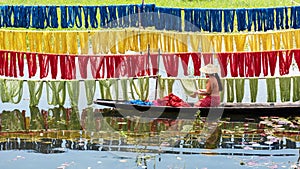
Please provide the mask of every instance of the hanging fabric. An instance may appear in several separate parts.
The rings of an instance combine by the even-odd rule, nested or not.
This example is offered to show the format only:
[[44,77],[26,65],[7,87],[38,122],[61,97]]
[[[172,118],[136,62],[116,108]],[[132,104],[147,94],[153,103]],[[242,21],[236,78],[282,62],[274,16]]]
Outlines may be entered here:
[[7,57],[8,56],[10,61],[9,66],[9,71],[7,75],[5,76],[14,77],[16,78],[18,76],[17,71],[17,53],[12,51],[13,52],[8,52],[8,53]]
[[264,31],[270,30],[274,30],[274,16],[275,16],[274,12],[274,8],[266,8],[262,9],[264,10],[264,17],[263,15],[264,21]]
[[291,85],[291,77],[279,77],[280,89],[281,102],[285,102],[290,101]]
[[245,63],[246,53],[244,52],[242,53],[238,53],[238,66],[239,76],[241,77],[245,77]]
[[174,35],[175,42],[176,52],[188,52],[188,38],[187,34],[183,33],[177,33],[175,37]]
[[38,57],[40,69],[40,79],[42,79],[48,76],[49,69],[49,65],[50,59],[48,55],[46,54],[38,54]]
[[116,28],[118,26],[117,23],[117,7],[115,6],[107,6],[108,10],[109,17],[108,18],[108,27],[111,28]]
[[61,78],[64,79],[68,79],[68,80],[72,79],[76,79],[76,74],[75,59],[75,55],[60,55],[60,60],[61,74]]
[[229,34],[225,34],[227,35],[223,35],[225,48],[225,52],[233,52],[233,48],[234,36]]
[[58,55],[54,54],[48,54],[49,63],[51,70],[51,75],[52,79],[56,79],[57,77],[58,65],[57,67],[58,63]]
[[65,81],[51,80],[46,82],[47,100],[49,105],[52,105],[57,106],[55,105],[63,106],[65,102],[66,94],[66,90]]
[[200,76],[201,60],[201,54],[199,53],[191,53],[191,55],[194,67],[194,76]]
[[227,102],[233,102],[234,100],[234,79],[232,78],[226,78],[227,93]]
[[239,35],[235,35],[234,37],[236,49],[238,51],[245,51],[246,39],[247,35],[246,37],[246,34],[237,34]]
[[77,107],[78,105],[79,96],[80,90],[80,85],[78,80],[70,80],[66,81],[66,82],[68,93],[68,95],[70,99],[70,103],[71,107]]
[[128,16],[129,15],[128,10],[128,6],[126,5],[118,5],[117,7],[118,19],[119,23],[118,24],[120,28],[123,28],[128,27],[129,23]]
[[193,13],[193,9],[188,8],[184,8],[184,31],[188,32],[193,30],[192,27],[193,17],[192,19]]
[[[282,48],[289,50],[294,48],[294,40],[293,36],[295,35],[292,33],[296,31],[291,32],[293,31],[284,31],[286,32],[281,32],[282,34],[281,38],[282,37],[283,46],[285,46]],[[299,26],[300,28],[300,25]]]
[[263,69],[264,75],[265,76],[269,75],[268,74],[268,67],[270,67],[270,72],[271,76],[274,76],[275,72],[276,65],[277,59],[277,55],[278,51],[270,51],[268,52],[262,52]]
[[23,92],[23,80],[9,79],[0,79],[1,99],[2,103],[9,102],[14,104],[18,104],[22,98]]
[[213,64],[213,53],[202,53],[204,64],[205,65],[209,64]]
[[5,62],[7,61],[5,55],[5,51],[1,50],[0,51],[0,74],[1,76],[5,74],[5,68],[6,66],[5,67],[6,63]]
[[106,73],[106,77],[109,78],[113,78],[115,74],[115,61],[114,56],[104,56],[105,61]]
[[230,69],[231,77],[238,77],[238,69],[239,57],[239,53],[232,53],[231,57],[229,58],[230,62]]
[[224,15],[224,31],[227,32],[233,32],[234,30],[234,22],[235,14],[235,10],[231,9],[223,9]]
[[292,76],[293,82],[293,102],[299,101],[300,99],[300,76],[294,76],[293,78]]
[[86,80],[84,81],[85,87],[85,91],[86,95],[87,103],[88,106],[93,104],[93,101],[95,93],[96,85],[96,81],[94,80]]
[[212,32],[222,32],[222,15],[223,11],[219,9],[211,9],[210,12],[211,16],[212,28]]
[[66,35],[67,49],[68,54],[78,54],[78,45],[77,32],[69,31],[68,31]]
[[198,52],[199,50],[199,43],[201,39],[201,35],[197,34],[194,35],[193,33],[193,35],[189,34],[188,35],[190,40],[191,46],[193,52]]
[[282,51],[278,51],[279,59],[279,72],[281,76],[284,75],[289,74],[290,64],[291,66],[292,60],[292,56],[293,52],[289,50],[284,52]]
[[173,54],[162,54],[163,61],[168,78],[169,77],[177,77],[178,73],[178,67],[179,57]]
[[[115,85],[115,89],[118,89],[117,85],[118,87],[117,79],[101,79],[100,81],[99,79],[99,83],[101,98],[103,99],[107,99],[112,100],[111,86]],[[116,94],[119,92],[115,90],[115,94]]]
[[260,38],[258,34],[249,34],[247,37],[249,46],[251,51],[254,52],[260,51],[261,50],[260,43],[261,45],[260,41]]
[[249,78],[250,92],[251,102],[256,102],[257,98],[258,88],[258,78]]
[[209,53],[215,50],[213,48],[213,44],[212,41],[213,43],[213,38],[214,36],[210,34],[203,34],[201,38],[201,44],[200,49],[201,47],[201,52]]
[[157,75],[159,70],[158,59],[159,55],[157,54],[150,54],[150,57],[152,69],[152,75]]
[[193,94],[197,89],[197,85],[195,79],[180,79],[180,81],[186,95],[189,96]]
[[300,50],[292,50],[293,54],[294,54],[294,58],[299,69],[300,69]]
[[236,100],[238,103],[242,102],[242,101],[244,97],[244,85],[245,87],[244,83],[245,79],[243,78],[235,78],[235,86],[236,96]]
[[[149,77],[141,77],[137,79],[138,83],[138,84],[135,83],[133,78],[131,78],[129,79],[130,83],[130,86],[132,97],[134,100],[140,99],[140,100],[144,101],[148,100],[149,92]],[[135,97],[135,93],[137,94],[138,98]]]
[[277,80],[273,77],[268,77],[267,79],[266,77],[267,92],[267,102],[276,102],[276,81],[274,80]]
[[29,78],[34,77],[37,71],[37,67],[36,58],[36,56],[37,58],[36,53],[26,53],[26,55],[28,70]]
[[221,36],[215,36],[212,38],[213,48],[212,52],[214,52],[218,53],[222,52],[223,40],[222,42],[223,37]]
[[[104,78],[105,69],[104,62],[105,64],[104,56],[91,56],[90,58],[91,68],[91,72],[94,79]],[[101,70],[101,74],[100,72]]]
[[291,16],[290,20],[291,26],[292,28],[296,29],[300,28],[299,15],[300,11],[300,7],[298,6],[292,6],[290,10]]
[[30,102],[29,106],[37,106],[39,103],[42,93],[43,85],[43,81],[37,80],[29,80],[27,81],[28,85],[28,86],[30,98],[29,102]]
[[180,53],[176,55],[181,58],[182,67],[183,69],[183,74],[186,76],[188,76],[188,65],[190,57],[190,53]]
[[81,54],[88,54],[89,48],[89,32],[85,31],[83,32],[79,32],[78,34],[80,42],[79,45],[80,43],[80,48]]
[[129,100],[128,93],[128,79],[127,78],[125,79],[120,79],[121,86],[122,92],[123,100]]
[[227,70],[229,58],[231,57],[232,53],[218,53],[218,59],[220,66],[221,77],[226,77],[227,75]]
[[63,28],[67,28],[68,26],[68,19],[67,10],[67,6],[60,6],[61,16],[60,15],[61,19],[61,27]]
[[47,27],[54,28],[58,28],[58,20],[57,11],[57,7],[55,6],[46,6],[46,8],[48,12],[46,19],[48,20],[46,20],[47,24]]
[[281,32],[276,32],[274,33],[273,34],[273,39],[274,43],[273,44],[274,50],[281,50],[282,48],[281,42],[282,44],[281,36]]
[[[23,52],[19,52],[17,53],[18,65],[19,70],[19,74],[22,78],[24,75],[24,53]],[[1,60],[1,56],[0,58]]]
[[285,25],[284,20],[285,19],[287,18],[284,18],[284,7],[276,7],[275,10],[276,16],[275,14],[276,24],[276,28],[277,30],[284,29],[284,23]]
[[236,9],[237,21],[238,27],[238,31],[242,31],[246,30],[247,27],[246,24],[247,26],[246,21],[247,21],[246,18],[246,9],[239,8],[241,9]]
[[247,52],[246,54],[245,52],[245,73],[246,77],[254,77],[255,65],[255,57],[254,52],[250,53],[251,52]]

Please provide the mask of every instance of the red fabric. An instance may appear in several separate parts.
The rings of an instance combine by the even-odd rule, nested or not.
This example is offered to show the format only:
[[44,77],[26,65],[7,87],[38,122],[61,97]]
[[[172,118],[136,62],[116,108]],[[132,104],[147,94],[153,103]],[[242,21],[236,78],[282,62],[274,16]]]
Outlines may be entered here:
[[271,76],[274,76],[276,67],[277,59],[277,57],[278,51],[272,51],[270,52],[269,53],[269,63]]
[[245,77],[245,63],[246,53],[242,52],[244,53],[238,53],[238,64],[239,76],[241,77]]
[[279,71],[280,75],[284,75],[289,74],[289,70],[292,60],[292,56],[293,52],[289,50],[290,51],[286,51],[284,56],[283,51],[280,51],[278,52],[279,56]]
[[116,56],[104,56],[105,61],[106,73],[106,77],[109,78],[113,78],[115,74],[115,61],[114,57]]
[[182,100],[182,99],[172,93],[170,93],[170,94],[166,96],[161,99],[156,99],[158,100],[154,101],[154,105],[160,106],[164,106],[181,107],[190,107],[190,105]]
[[238,77],[238,68],[239,54],[237,53],[232,53],[231,57],[229,58],[230,60],[230,68],[231,76],[234,77]]
[[190,54],[188,53],[179,53],[181,54],[177,54],[179,58],[180,56],[182,64],[183,70],[185,72],[183,72],[186,77],[188,74],[188,62],[189,64]]
[[57,67],[58,63],[58,55],[54,54],[48,54],[50,65],[51,71],[51,75],[52,79],[56,79],[57,77],[58,65]]
[[254,58],[254,54],[253,54],[249,52],[247,52],[245,58],[245,69],[246,77],[252,77],[254,76],[255,64]]
[[5,71],[5,52],[1,50],[0,51],[0,75],[4,75]]
[[204,62],[205,65],[209,64],[213,64],[213,54],[211,53],[202,53],[203,58]]
[[294,58],[299,69],[300,71],[300,50],[293,50]]
[[46,54],[39,54],[38,57],[40,69],[40,77],[41,79],[46,77],[48,76],[49,68],[49,56]]
[[137,74],[137,72],[139,68],[139,66],[137,66],[139,62],[138,61],[136,58],[136,55],[127,55],[126,58],[128,74],[128,77],[135,77]]
[[158,54],[151,54],[150,57],[152,68],[152,75],[157,75],[158,71],[159,71],[158,62]]
[[164,65],[165,67],[166,72],[168,77],[176,77],[178,74],[178,67],[179,57],[173,54],[163,54],[162,56]]
[[191,55],[194,67],[194,76],[200,76],[201,60],[201,55],[198,53],[191,53]]
[[10,62],[9,67],[9,71],[7,75],[11,77],[17,77],[17,62],[16,64],[17,60],[17,53],[15,52],[9,52],[10,54],[10,60],[9,58]]
[[219,53],[218,56],[218,60],[220,65],[221,71],[221,77],[226,77],[228,72],[227,70],[228,62],[229,59],[232,54],[230,53]]
[[[105,68],[104,64],[104,60],[105,61],[103,56],[92,56],[91,58],[90,56],[91,70],[93,78],[97,79],[102,78],[104,78],[104,73],[105,71],[104,66]],[[100,75],[100,70],[102,70],[102,72]]]
[[87,65],[89,60],[89,56],[80,55],[79,57],[78,55],[79,69],[81,77],[81,78],[86,79],[87,77]]
[[68,79],[68,80],[72,79],[76,79],[76,75],[75,60],[75,55],[60,55],[60,60],[61,74],[61,78],[64,79]]
[[143,54],[145,55],[136,55],[135,58],[137,61],[137,65],[134,66],[138,69],[135,70],[135,73],[136,71],[135,76],[144,76],[146,75],[146,71],[149,64],[148,65],[147,59],[148,61],[147,57],[148,59],[147,55]]
[[262,61],[261,56],[261,52],[255,52],[251,54],[254,56],[254,63],[253,61],[254,65],[255,75],[257,77],[259,77],[261,73],[261,63]]
[[113,75],[117,78],[119,78],[121,76],[122,68],[122,62],[124,62],[124,56],[123,55],[119,55],[115,57],[115,75]]
[[220,96],[206,96],[206,97],[200,100],[199,101],[199,107],[215,107],[220,105]]
[[268,54],[269,53],[265,52],[260,53],[263,55],[261,55],[262,59],[262,63],[263,71],[264,76],[268,76],[268,68],[269,70],[268,65],[269,60],[268,62],[269,59]]
[[23,52],[19,52],[17,57],[18,59],[19,74],[22,78],[24,75],[24,53]]
[[36,53],[27,53],[26,56],[28,68],[29,74],[29,78],[34,77],[37,71],[36,55]]

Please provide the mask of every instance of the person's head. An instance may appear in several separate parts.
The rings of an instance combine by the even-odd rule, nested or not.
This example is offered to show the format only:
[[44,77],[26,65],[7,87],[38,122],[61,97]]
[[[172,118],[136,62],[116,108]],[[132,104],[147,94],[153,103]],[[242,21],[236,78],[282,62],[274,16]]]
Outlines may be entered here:
[[206,76],[212,76],[216,77],[217,81],[218,81],[219,91],[222,91],[223,89],[223,88],[220,78],[218,74],[219,68],[215,65],[211,64],[207,64],[206,66],[200,68],[200,71],[204,73],[205,73]]

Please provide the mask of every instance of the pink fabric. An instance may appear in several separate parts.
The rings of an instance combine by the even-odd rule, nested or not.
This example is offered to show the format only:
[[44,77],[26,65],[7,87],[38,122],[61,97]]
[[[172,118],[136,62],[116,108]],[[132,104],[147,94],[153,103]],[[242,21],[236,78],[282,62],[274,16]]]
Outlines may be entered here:
[[220,96],[206,96],[206,97],[198,101],[199,108],[200,107],[215,107],[220,105]]
[[204,62],[205,65],[209,64],[213,64],[213,54],[211,53],[202,53],[203,58]]
[[79,57],[78,55],[79,69],[81,77],[81,78],[86,79],[87,77],[87,67],[89,59],[89,56],[85,55],[80,55]]
[[228,72],[227,70],[228,62],[228,61],[232,54],[230,53],[219,53],[218,56],[218,60],[220,65],[221,71],[221,77],[226,77]]
[[194,76],[200,76],[201,60],[201,55],[198,53],[191,53],[192,61],[193,59],[194,71]]
[[158,62],[158,54],[151,54],[150,57],[152,68],[152,75],[157,75],[158,71],[159,71]]
[[179,57],[173,54],[163,54],[162,56],[164,65],[165,67],[166,72],[168,77],[177,77],[178,73],[178,67]]
[[[104,62],[105,61],[103,56],[91,56],[90,59],[91,66],[91,70],[93,78],[97,79],[102,78],[104,78],[105,69]],[[100,73],[100,70],[102,70],[102,73]]]

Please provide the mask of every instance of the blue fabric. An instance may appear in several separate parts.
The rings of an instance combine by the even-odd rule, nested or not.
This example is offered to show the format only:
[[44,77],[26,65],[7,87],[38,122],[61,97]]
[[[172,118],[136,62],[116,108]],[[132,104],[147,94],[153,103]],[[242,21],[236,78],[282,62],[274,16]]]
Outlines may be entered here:
[[200,9],[200,29],[202,29],[204,31],[209,31],[210,33],[211,29],[211,13],[209,9]]
[[108,16],[107,7],[105,6],[101,6],[99,7],[100,13],[100,20],[101,18],[100,23],[100,27],[105,28],[109,27],[108,26]]
[[285,17],[284,19],[284,8],[282,7],[278,8],[275,9],[276,13],[276,28],[277,30],[284,29],[284,23],[285,25],[284,21]]
[[117,21],[117,16],[116,12],[117,14],[116,6],[108,6],[109,16],[108,23],[108,27],[111,28],[116,28],[118,26]]
[[211,15],[212,31],[213,32],[221,32],[222,30],[222,10],[216,9],[212,9],[211,11],[210,9]]
[[300,6],[292,6],[291,9],[291,20],[290,18],[291,22],[291,27],[295,29],[296,29],[300,28]]
[[234,23],[235,11],[232,9],[225,9],[223,10],[224,12],[224,31],[227,32],[233,32],[234,28]]
[[130,99],[129,104],[141,105],[145,105],[149,106],[153,105],[153,103],[148,101],[136,100],[131,100]]
[[60,6],[61,16],[61,27],[64,28],[68,28],[68,20],[67,11],[67,7],[65,6]]
[[[251,28],[249,29],[249,27],[251,27],[249,24],[254,25],[254,31],[261,31],[262,29],[262,9],[258,8],[253,9],[251,11],[252,15],[252,23],[249,23],[249,18],[248,20],[248,30],[252,30],[251,29]],[[251,17],[249,12],[250,10],[248,10],[248,17]]]
[[25,28],[29,28],[30,26],[30,22],[31,10],[31,6],[21,6],[20,16],[19,14],[20,21],[19,19],[20,25],[18,26]]
[[173,28],[172,30],[179,31],[181,32],[182,30],[182,24],[181,9],[179,8],[174,8],[171,10],[171,14],[174,15],[170,18],[172,18]]
[[44,29],[45,28],[46,14],[46,7],[44,6],[33,6],[32,11],[32,26],[33,28],[37,28]]
[[89,15],[90,19],[90,24],[92,28],[98,28],[97,12],[98,7],[96,6],[88,6]]
[[0,27],[4,27],[4,23],[5,11],[5,6],[0,6]]
[[68,6],[68,19],[67,23],[68,21],[68,26],[69,28],[73,28],[76,23],[76,27],[78,28],[81,28],[82,26],[81,8],[82,7],[76,6]]
[[247,26],[246,21],[246,10],[244,9],[237,9],[236,11],[238,26],[238,31],[242,31],[246,30]]
[[75,25],[76,23],[77,28],[81,28],[82,26],[82,7],[78,6],[75,6],[74,9],[74,13],[75,17],[74,15],[75,21]]
[[117,5],[118,17],[119,23],[119,27],[120,27],[124,28],[129,26],[129,19],[128,14],[129,16],[128,10],[128,6],[126,5],[119,5],[118,7]]
[[253,11],[254,13],[253,9],[248,9],[247,8],[246,13],[248,17],[247,24],[247,30],[250,31],[251,31],[253,23],[253,15],[254,15]]
[[201,18],[201,12],[200,10],[202,9],[194,9],[193,12],[194,12],[194,16],[192,20],[193,20],[193,28],[192,28],[194,32],[197,31],[201,31],[201,24],[205,24],[206,25],[205,23],[201,23],[200,16]]
[[130,21],[130,26],[133,27],[137,27],[139,26],[138,15],[138,9],[137,5],[130,5],[128,6]]
[[85,28],[88,28],[89,26],[88,15],[89,17],[89,10],[87,6],[83,6],[84,20],[85,25],[84,23]]
[[74,9],[73,11],[74,6],[68,6],[67,9],[68,17],[67,21],[68,25],[69,28],[73,28],[74,26],[75,20]]
[[10,6],[5,6],[4,9],[5,14],[4,15],[4,26],[7,27],[12,27],[12,12],[13,14],[12,7]]
[[285,29],[289,29],[289,20],[288,11],[289,11],[287,6],[286,8],[285,6],[284,12],[285,10]]
[[144,27],[148,27],[156,25],[154,23],[154,16],[153,14],[155,13],[153,13],[155,9],[155,4],[144,4],[146,5],[142,6],[142,9],[141,14],[142,12],[141,19],[141,25]]
[[47,16],[47,27],[54,28],[58,28],[58,21],[57,10],[56,6],[48,6],[47,8],[48,14],[46,14]]
[[184,26],[184,31],[192,31],[193,28],[191,27],[195,26],[191,24],[193,24],[193,19],[195,18],[192,18],[193,12],[193,10],[188,8],[185,8],[184,11],[184,21],[185,19]]
[[156,19],[157,21],[155,27],[157,30],[161,30],[165,29],[165,8],[157,7],[156,6],[157,14],[157,19]]
[[264,31],[270,30],[274,30],[274,8],[265,8],[263,11],[264,28]]
[[21,12],[21,6],[12,6],[13,16],[14,16],[13,27],[20,27],[20,23],[22,18],[20,18]]

